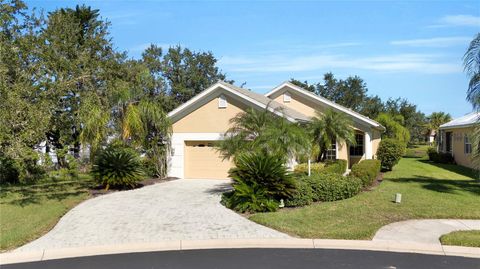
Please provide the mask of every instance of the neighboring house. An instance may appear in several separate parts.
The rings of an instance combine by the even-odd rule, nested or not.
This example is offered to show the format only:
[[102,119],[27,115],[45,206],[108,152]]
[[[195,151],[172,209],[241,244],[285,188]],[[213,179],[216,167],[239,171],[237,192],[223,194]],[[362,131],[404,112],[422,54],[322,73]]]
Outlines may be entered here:
[[316,95],[288,82],[283,83],[264,96],[260,94],[220,81],[200,93],[168,114],[172,122],[172,152],[169,167],[168,175],[172,177],[187,178],[228,178],[228,170],[233,166],[231,161],[222,159],[214,147],[214,142],[223,139],[223,135],[231,126],[230,119],[249,108],[258,109],[267,109],[293,122],[306,122],[315,116],[315,110],[324,111],[329,108],[345,113],[351,117],[356,134],[357,145],[353,147],[348,147],[344,141],[337,141],[332,147],[329,158],[346,159],[350,165],[364,159],[371,159],[375,156],[380,140],[380,135],[384,130],[383,126],[371,119],[319,96]]
[[426,141],[431,145],[435,142],[436,132],[436,130],[429,130],[426,135]]
[[472,134],[475,126],[478,122],[480,118],[480,112],[474,112],[453,120],[440,126],[438,138],[438,151],[452,154],[456,163],[463,166],[474,168],[471,156],[472,156],[472,143],[471,145]]

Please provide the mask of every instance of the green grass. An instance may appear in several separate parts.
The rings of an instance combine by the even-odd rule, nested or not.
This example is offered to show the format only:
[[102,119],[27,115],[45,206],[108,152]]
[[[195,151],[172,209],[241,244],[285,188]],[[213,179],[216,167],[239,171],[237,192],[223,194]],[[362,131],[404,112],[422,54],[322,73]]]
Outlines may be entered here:
[[[371,239],[379,228],[390,223],[410,219],[441,218],[453,218],[480,219],[480,182],[473,180],[474,174],[471,170],[460,166],[430,163],[420,158],[403,158],[397,166],[392,171],[385,174],[385,180],[378,186],[370,191],[364,192],[352,198],[340,201],[319,203],[296,209],[284,209],[278,212],[257,214],[250,216],[251,220],[298,237],[315,238],[350,239]],[[398,204],[392,203],[395,193],[402,193],[402,203]]]
[[432,146],[426,145],[412,145],[406,149],[405,156],[405,157],[410,158],[421,158],[427,156],[427,149]]
[[92,186],[92,181],[88,175],[80,175],[79,179],[75,180],[43,180],[35,184],[21,185],[0,185],[0,250],[4,251],[10,249],[17,247],[37,238],[52,228],[65,213],[80,202],[88,198],[88,187]]
[[440,238],[441,243],[444,245],[464,246],[467,247],[480,247],[480,230],[475,230],[471,231],[457,231],[444,235]]

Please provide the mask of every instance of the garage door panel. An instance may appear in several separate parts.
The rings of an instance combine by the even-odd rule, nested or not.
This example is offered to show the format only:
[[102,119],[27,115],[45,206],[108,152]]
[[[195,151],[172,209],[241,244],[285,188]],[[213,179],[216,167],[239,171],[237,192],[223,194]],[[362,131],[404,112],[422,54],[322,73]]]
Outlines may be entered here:
[[232,162],[229,160],[223,160],[223,159],[213,146],[214,142],[212,141],[185,141],[185,178],[206,178],[223,179],[228,178],[228,171],[232,166]]

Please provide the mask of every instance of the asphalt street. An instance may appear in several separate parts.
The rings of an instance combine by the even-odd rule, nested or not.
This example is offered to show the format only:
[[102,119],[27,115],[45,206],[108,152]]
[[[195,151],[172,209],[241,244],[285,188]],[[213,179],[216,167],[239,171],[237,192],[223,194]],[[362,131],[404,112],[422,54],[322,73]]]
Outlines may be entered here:
[[78,268],[87,269],[120,269],[124,268],[133,269],[143,269],[166,268],[170,269],[185,268],[205,269],[244,268],[254,269],[259,268],[266,269],[273,268],[280,269],[287,268],[292,269],[303,268],[328,269],[332,268],[379,269],[425,269],[432,268],[439,269],[443,268],[466,269],[480,269],[480,259],[449,256],[371,251],[349,250],[301,249],[212,249],[208,250],[190,250],[119,254],[43,261],[39,262],[5,265],[1,266],[2,269],[56,269],[63,268],[74,269]]

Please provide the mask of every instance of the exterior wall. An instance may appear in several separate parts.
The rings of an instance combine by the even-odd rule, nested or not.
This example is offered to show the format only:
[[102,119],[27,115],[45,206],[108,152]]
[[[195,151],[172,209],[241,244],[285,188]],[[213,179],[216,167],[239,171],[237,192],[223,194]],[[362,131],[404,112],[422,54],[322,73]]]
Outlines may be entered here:
[[172,125],[173,133],[223,133],[227,131],[230,126],[230,119],[234,117],[239,113],[244,111],[247,106],[228,96],[226,96],[227,104],[227,108],[218,108],[218,97],[214,98],[210,101],[196,110],[187,115]]
[[377,159],[377,151],[379,147],[379,145],[381,141],[381,134],[379,131],[375,130],[372,133],[372,155],[373,153],[372,159]]
[[173,133],[172,136],[172,150],[170,158],[168,176],[173,177],[185,178],[185,160],[186,144],[189,141],[215,141],[223,139],[223,135],[231,125],[229,120],[245,110],[247,106],[227,95],[225,95],[227,102],[227,108],[218,108],[218,96],[209,101],[202,106],[187,115],[176,122],[172,124]]
[[291,101],[289,102],[284,102],[284,98],[283,100],[284,93],[283,93],[278,96],[272,99],[279,103],[295,110],[307,116],[312,117],[316,116],[316,112],[315,114],[316,109],[322,111],[323,109],[320,105],[316,104],[313,102],[300,96],[300,95],[290,92],[289,93],[291,96]]
[[[454,158],[456,163],[463,166],[474,168],[474,164],[472,162],[471,158],[471,154],[465,154],[464,147],[464,139],[465,133],[468,137],[473,131],[473,127],[469,127],[467,128],[461,128],[443,129],[442,135],[445,136],[445,132],[452,132],[452,154]],[[445,143],[444,141],[441,151],[445,151]]]

